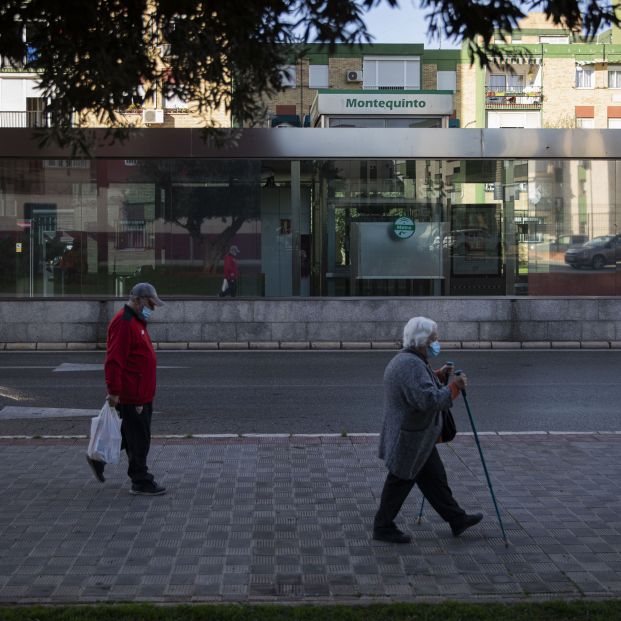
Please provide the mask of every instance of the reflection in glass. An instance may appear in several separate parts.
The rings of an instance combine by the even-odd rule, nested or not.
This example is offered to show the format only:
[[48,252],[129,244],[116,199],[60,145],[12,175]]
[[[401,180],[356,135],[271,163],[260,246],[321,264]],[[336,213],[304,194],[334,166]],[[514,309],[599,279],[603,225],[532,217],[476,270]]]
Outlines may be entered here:
[[[616,180],[621,174],[616,160],[422,160],[361,158],[350,160],[321,160],[294,162],[287,160],[152,159],[125,160],[0,160],[0,296],[125,296],[134,282],[150,279],[163,295],[216,296],[222,279],[223,258],[231,245],[239,246],[240,296],[437,295],[618,295],[621,291],[619,229],[621,202]],[[395,222],[403,216],[411,221],[411,236],[395,236]]]

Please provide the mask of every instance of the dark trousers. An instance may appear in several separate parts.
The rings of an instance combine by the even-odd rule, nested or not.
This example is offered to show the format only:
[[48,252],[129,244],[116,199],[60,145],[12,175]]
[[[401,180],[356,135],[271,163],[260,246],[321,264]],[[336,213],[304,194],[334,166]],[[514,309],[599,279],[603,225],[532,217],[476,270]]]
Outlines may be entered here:
[[236,293],[237,285],[235,280],[228,280],[228,285],[227,289],[223,292],[221,291],[219,295],[221,297],[225,297],[229,296],[232,297],[236,297]]
[[151,433],[152,403],[144,404],[141,414],[136,411],[136,405],[120,404],[118,408],[121,419],[122,449],[125,449],[128,459],[128,475],[134,484],[143,484],[153,481],[153,475],[148,471],[147,458],[150,447]]
[[383,488],[379,508],[374,519],[374,528],[379,529],[394,527],[394,520],[414,485],[417,484],[427,501],[445,521],[450,522],[457,521],[465,515],[465,511],[460,507],[454,498],[448,483],[445,469],[436,447],[435,446],[430,456],[415,478],[411,480],[399,478],[389,472]]

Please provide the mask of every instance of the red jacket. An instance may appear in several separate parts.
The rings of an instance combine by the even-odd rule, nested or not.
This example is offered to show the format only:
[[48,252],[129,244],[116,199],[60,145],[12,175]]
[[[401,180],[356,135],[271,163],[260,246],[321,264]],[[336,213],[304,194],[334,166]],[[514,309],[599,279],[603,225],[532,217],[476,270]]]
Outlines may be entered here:
[[129,306],[125,305],[113,318],[108,326],[106,359],[104,366],[107,389],[109,395],[119,395],[121,404],[133,404],[140,405],[152,402],[156,388],[156,355],[144,320]]
[[236,261],[232,254],[227,254],[224,259],[224,277],[228,280],[237,280],[239,275],[239,270]]

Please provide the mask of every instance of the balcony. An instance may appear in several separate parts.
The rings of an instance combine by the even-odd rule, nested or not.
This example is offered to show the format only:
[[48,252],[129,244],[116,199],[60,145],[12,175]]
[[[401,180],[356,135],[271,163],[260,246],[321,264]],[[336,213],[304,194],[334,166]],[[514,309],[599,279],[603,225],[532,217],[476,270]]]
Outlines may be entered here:
[[496,89],[491,86],[486,86],[485,101],[485,105],[487,109],[497,109],[520,110],[528,109],[533,110],[541,109],[542,105],[542,93],[540,87],[507,87],[503,89]]
[[18,128],[23,127],[44,128],[51,127],[51,121],[49,115],[41,111],[0,111],[0,128]]

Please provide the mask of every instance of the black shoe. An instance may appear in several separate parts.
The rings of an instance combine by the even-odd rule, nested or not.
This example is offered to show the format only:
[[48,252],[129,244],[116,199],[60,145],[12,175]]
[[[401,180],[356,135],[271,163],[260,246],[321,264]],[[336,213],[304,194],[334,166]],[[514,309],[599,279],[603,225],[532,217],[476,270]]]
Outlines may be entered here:
[[86,458],[87,462],[92,470],[94,475],[99,482],[105,482],[104,472],[105,462],[100,461],[91,459],[87,454]]
[[130,491],[130,494],[137,495],[144,495],[153,496],[162,495],[166,493],[166,488],[157,484],[154,480],[152,482],[141,484],[132,484]]
[[373,540],[404,544],[411,542],[411,537],[396,527],[391,528],[376,528],[373,532]]
[[475,514],[467,514],[465,515],[457,521],[450,524],[453,536],[457,537],[461,535],[465,530],[479,523],[483,518],[483,513],[477,513]]

